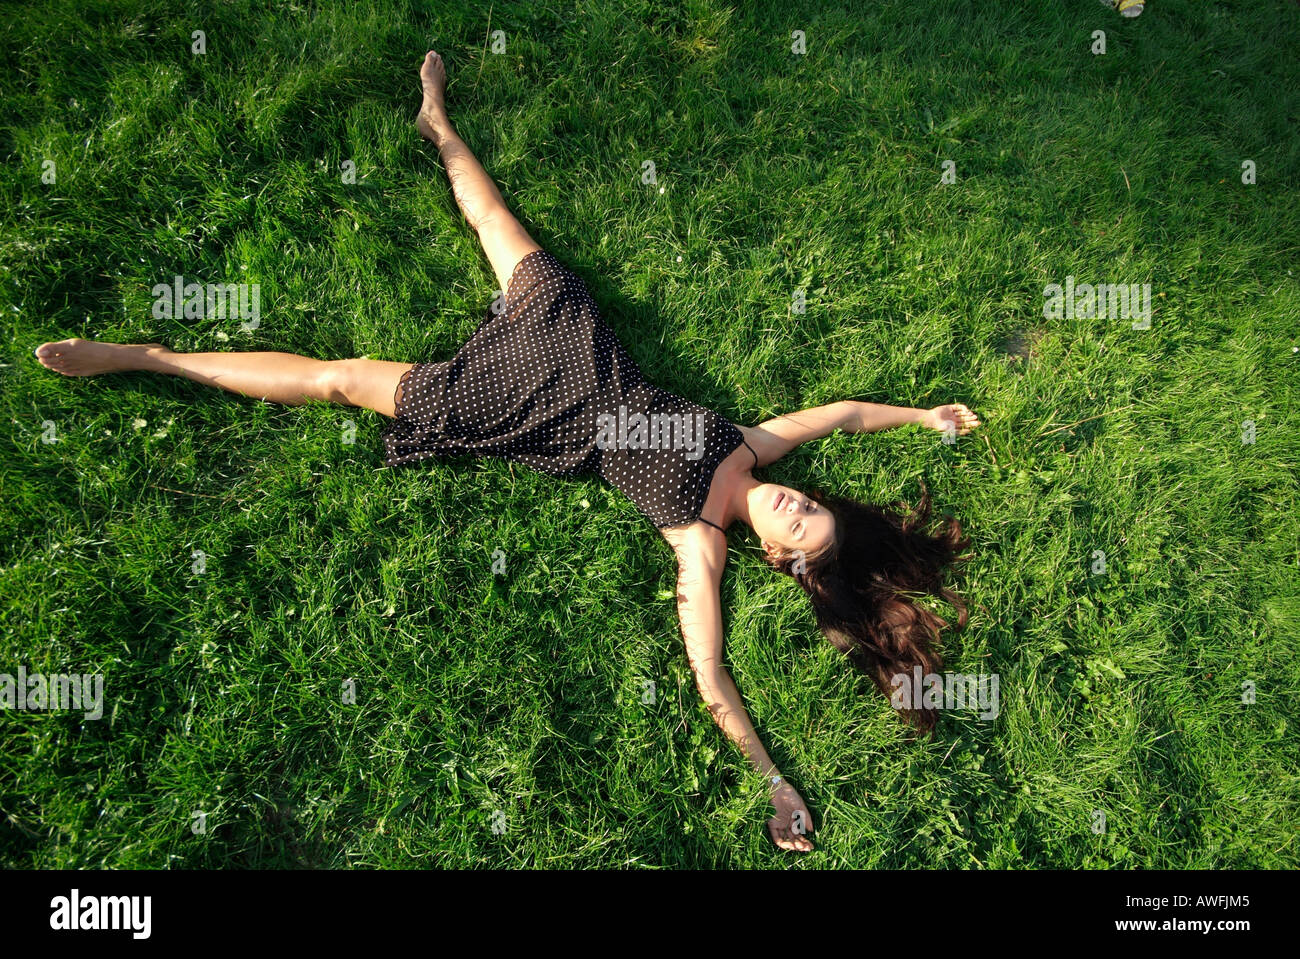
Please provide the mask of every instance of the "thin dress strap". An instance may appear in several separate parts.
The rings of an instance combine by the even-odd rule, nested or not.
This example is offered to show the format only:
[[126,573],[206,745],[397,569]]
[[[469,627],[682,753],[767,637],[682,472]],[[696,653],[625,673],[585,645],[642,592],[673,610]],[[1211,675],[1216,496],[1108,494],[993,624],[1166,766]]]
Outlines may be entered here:
[[[699,521],[703,522],[724,533],[725,536],[725,531],[718,525],[713,523],[702,516],[698,516]],[[755,467],[757,467],[758,459],[757,455],[742,436],[742,442],[750,451],[754,455],[755,463]]]

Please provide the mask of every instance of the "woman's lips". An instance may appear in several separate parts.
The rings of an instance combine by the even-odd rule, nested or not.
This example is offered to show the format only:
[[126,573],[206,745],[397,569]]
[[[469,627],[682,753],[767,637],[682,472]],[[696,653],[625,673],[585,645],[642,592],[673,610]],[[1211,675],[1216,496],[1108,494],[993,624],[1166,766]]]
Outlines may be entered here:
[[780,491],[774,499],[772,508],[774,511],[778,510],[784,499],[785,495],[783,491]]

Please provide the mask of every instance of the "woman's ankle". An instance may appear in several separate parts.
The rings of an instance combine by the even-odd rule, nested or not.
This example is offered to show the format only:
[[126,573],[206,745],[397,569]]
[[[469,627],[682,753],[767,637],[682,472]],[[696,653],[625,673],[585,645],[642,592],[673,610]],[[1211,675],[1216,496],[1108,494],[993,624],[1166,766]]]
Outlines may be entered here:
[[174,351],[161,344],[143,344],[141,363],[141,368],[147,370],[158,370],[168,366],[168,359],[175,355]]

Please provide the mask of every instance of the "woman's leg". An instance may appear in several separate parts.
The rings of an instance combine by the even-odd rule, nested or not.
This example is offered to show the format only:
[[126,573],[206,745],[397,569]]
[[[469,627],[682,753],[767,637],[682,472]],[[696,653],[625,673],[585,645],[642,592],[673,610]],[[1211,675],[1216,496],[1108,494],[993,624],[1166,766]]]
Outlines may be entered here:
[[419,132],[437,146],[456,199],[467,221],[477,234],[499,282],[501,291],[505,293],[515,266],[524,256],[541,248],[529,235],[507,207],[498,189],[464,141],[458,136],[449,119],[445,107],[445,67],[439,55],[429,50],[420,72],[424,99],[416,121]]
[[[127,345],[72,339],[43,344],[35,353],[42,364],[66,375],[83,376],[109,372],[140,370],[181,376],[244,395],[293,406],[315,399],[368,408],[390,417],[395,416],[394,397],[401,376],[415,364],[359,359],[324,361],[282,352],[176,353],[159,344]],[[541,249],[508,209],[498,189],[452,126],[444,108],[445,69],[439,56],[430,50],[420,70],[424,99],[416,122],[421,134],[437,145],[458,203],[470,226],[475,230],[505,293],[516,265],[525,255]]]
[[326,361],[283,352],[248,352],[176,353],[159,344],[126,345],[74,339],[42,344],[35,352],[42,365],[69,376],[83,376],[137,370],[181,376],[208,385],[286,405],[300,405],[313,399],[366,408],[390,417],[395,415],[394,394],[401,375],[415,364],[361,359]]

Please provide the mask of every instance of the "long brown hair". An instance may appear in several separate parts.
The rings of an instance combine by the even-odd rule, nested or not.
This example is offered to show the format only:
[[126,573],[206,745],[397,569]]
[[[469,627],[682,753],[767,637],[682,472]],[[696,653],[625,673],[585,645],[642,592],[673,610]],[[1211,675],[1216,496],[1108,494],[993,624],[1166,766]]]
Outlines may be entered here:
[[[923,674],[940,671],[943,663],[938,634],[949,622],[915,602],[911,595],[928,594],[944,599],[958,610],[958,629],[967,625],[967,610],[963,599],[942,584],[943,568],[969,557],[957,555],[970,545],[957,520],[946,516],[935,535],[924,531],[932,509],[929,492],[922,483],[922,497],[915,510],[898,501],[891,510],[838,496],[809,492],[809,496],[833,515],[836,527],[833,543],[811,559],[794,552],[764,559],[777,570],[792,576],[811,599],[818,626],[831,644],[849,657],[851,664],[872,677],[881,691],[889,697],[894,675],[907,674],[910,681],[914,667],[920,665]],[[937,717],[935,709],[922,706],[899,710],[920,732],[933,735]]]

